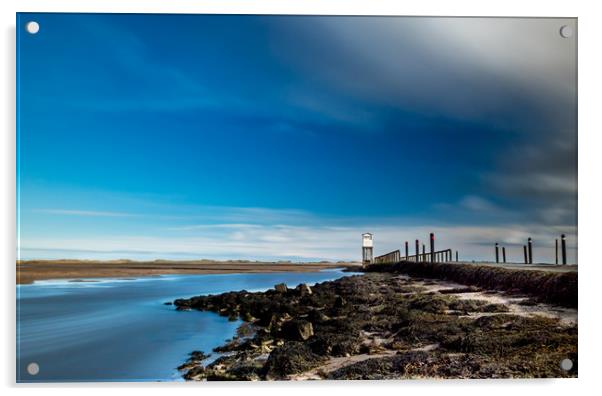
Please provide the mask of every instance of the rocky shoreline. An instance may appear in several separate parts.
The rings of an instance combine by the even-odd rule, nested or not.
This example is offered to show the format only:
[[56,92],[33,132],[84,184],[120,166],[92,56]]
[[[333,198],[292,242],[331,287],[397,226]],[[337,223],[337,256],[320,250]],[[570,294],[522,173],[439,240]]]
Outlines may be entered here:
[[[263,380],[344,379],[573,377],[577,377],[577,327],[575,310],[573,319],[563,320],[553,306],[543,304],[528,295],[484,290],[474,286],[465,286],[444,281],[410,277],[396,273],[371,272],[363,275],[354,275],[310,287],[303,284],[291,289],[282,283],[265,292],[234,292],[175,300],[174,304],[178,310],[207,310],[235,319],[240,318],[245,321],[234,338],[214,351],[220,356],[206,365],[206,354],[197,350],[180,368],[186,380]],[[562,359],[570,359],[574,364],[569,371],[560,368]]]

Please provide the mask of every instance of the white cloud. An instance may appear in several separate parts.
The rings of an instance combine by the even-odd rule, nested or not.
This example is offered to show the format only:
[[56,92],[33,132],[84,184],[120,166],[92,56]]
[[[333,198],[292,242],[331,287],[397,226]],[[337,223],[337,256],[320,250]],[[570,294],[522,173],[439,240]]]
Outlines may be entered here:
[[[492,259],[494,242],[506,247],[509,260],[522,261],[522,246],[529,236],[535,241],[535,260],[552,261],[554,256],[554,240],[562,233],[567,234],[571,257],[576,261],[576,223],[563,221],[570,209],[559,211],[548,207],[540,209],[541,215],[556,222],[543,222],[521,217],[521,213],[498,207],[496,203],[476,195],[467,195],[454,204],[443,204],[433,210],[428,217],[394,218],[324,216],[302,210],[182,205],[136,202],[136,208],[149,208],[149,212],[131,213],[116,205],[114,211],[59,209],[38,209],[44,213],[52,214],[39,229],[36,223],[23,222],[19,244],[21,258],[118,258],[144,259],[174,258],[254,259],[275,260],[279,259],[306,260],[359,260],[361,233],[372,232],[375,236],[375,253],[380,254],[397,249],[403,249],[404,241],[409,241],[412,254],[416,237],[424,244],[430,232],[436,233],[437,249],[449,248],[459,251],[462,259]],[[61,216],[114,217],[109,228],[73,225]],[[58,230],[49,234],[48,229]]]
[[472,195],[465,196],[460,202],[460,205],[468,209],[479,212],[496,212],[502,210],[495,205],[484,198]]
[[170,227],[166,230],[175,231],[185,231],[200,230],[223,229],[237,229],[254,228],[258,228],[260,225],[253,224],[231,223],[224,224],[203,224],[191,225],[175,227]]
[[430,232],[435,232],[437,249],[451,248],[460,251],[460,257],[466,259],[492,259],[494,242],[507,246],[509,260],[521,261],[522,257],[522,244],[531,236],[535,242],[535,257],[541,261],[552,261],[554,241],[562,231],[569,235],[570,252],[574,252],[576,230],[573,226],[561,229],[539,226],[517,225],[493,226],[401,226],[364,225],[355,227],[301,226],[279,226],[240,224],[232,224],[227,227],[205,228],[194,234],[160,236],[101,236],[85,238],[60,238],[47,237],[28,240],[22,247],[24,259],[39,252],[55,251],[57,255],[74,250],[91,252],[113,258],[153,258],[280,259],[292,258],[296,260],[360,260],[360,233],[370,231],[375,235],[375,253],[380,254],[397,249],[403,249],[404,240],[410,241],[410,252],[413,253],[415,238],[426,244]]

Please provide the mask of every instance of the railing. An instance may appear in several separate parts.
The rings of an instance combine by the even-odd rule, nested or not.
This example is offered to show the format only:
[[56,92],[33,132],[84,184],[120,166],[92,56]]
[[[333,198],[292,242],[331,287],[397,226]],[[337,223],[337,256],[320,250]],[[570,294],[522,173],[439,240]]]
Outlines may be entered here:
[[[405,247],[404,256],[401,256],[400,250],[396,250],[374,258],[373,263],[377,264],[388,263],[396,263],[402,261],[425,262],[459,262],[459,252],[455,249],[455,260],[453,249],[447,249],[435,251],[435,238],[434,233],[430,233],[429,237],[428,244],[422,243],[417,238],[413,244],[412,249],[416,254],[409,255],[410,249],[410,242],[405,240]],[[555,238],[555,264],[559,265],[561,260],[563,265],[567,265],[567,256],[566,235],[561,233],[560,240]],[[524,261],[525,264],[533,264],[533,239],[529,237],[526,244],[522,246]],[[496,242],[494,246],[495,263],[506,263],[507,254],[507,248]]]
[[416,254],[404,257],[404,261],[427,262],[449,262],[453,261],[452,249],[447,249],[443,250],[432,252],[424,252],[420,254],[416,255]]
[[[417,238],[415,241],[415,255],[409,255],[409,242],[405,241],[405,254],[402,259],[400,250],[397,250],[375,257],[373,263],[377,264],[390,263],[396,263],[402,261],[427,262],[450,262],[454,261],[453,256],[452,249],[447,249],[436,251],[435,248],[435,237],[434,233],[429,233],[429,250],[427,253],[425,244],[422,244],[422,252],[420,255],[420,242]],[[455,253],[455,261],[458,262],[458,250]]]
[[402,261],[430,262],[448,262],[453,261],[451,249],[446,249],[444,250],[438,251],[431,253],[429,252],[416,255],[407,256],[401,257],[400,250],[396,250],[374,258],[374,264],[389,263],[396,263]]
[[378,256],[374,258],[374,262],[375,264],[386,263],[395,263],[400,261],[400,250],[396,250],[380,256]]

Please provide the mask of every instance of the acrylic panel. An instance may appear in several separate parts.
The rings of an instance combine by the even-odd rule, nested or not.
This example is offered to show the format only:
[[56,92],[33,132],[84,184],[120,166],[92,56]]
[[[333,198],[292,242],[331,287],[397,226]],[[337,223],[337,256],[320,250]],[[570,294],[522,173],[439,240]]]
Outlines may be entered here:
[[423,379],[577,377],[577,20],[573,18],[497,18],[345,16],[18,13],[17,18],[17,382]]

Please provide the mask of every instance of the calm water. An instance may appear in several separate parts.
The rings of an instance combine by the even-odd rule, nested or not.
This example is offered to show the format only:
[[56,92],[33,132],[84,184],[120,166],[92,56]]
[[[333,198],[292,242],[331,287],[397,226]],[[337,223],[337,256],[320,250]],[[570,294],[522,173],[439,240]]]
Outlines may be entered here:
[[[277,283],[284,282],[291,287],[304,282],[310,284],[338,278],[345,275],[337,269],[311,273],[233,274],[221,275],[175,275],[127,280],[121,279],[105,279],[95,282],[41,281],[34,284],[17,286],[17,380],[21,382],[56,381],[168,381],[181,380],[176,367],[184,362],[192,350],[201,350],[207,353],[234,335],[239,322],[234,322],[210,312],[177,312],[173,306],[163,305],[165,301],[205,294],[214,294],[235,290],[255,291],[268,289]],[[27,365],[32,362],[38,363],[40,370],[36,377],[27,373]]]

